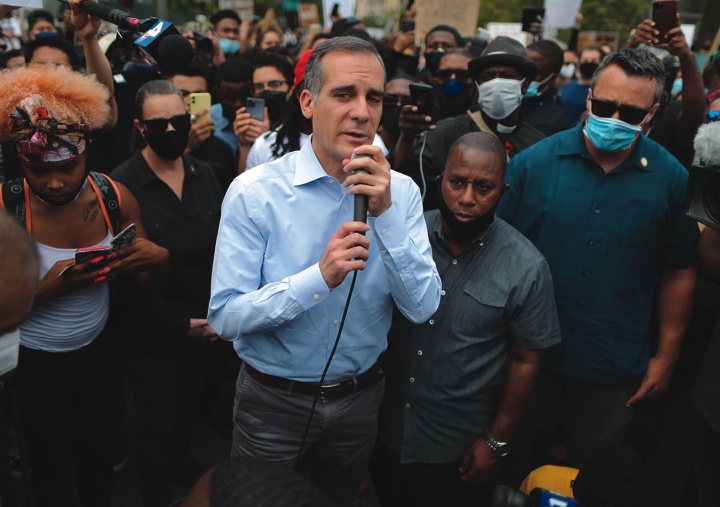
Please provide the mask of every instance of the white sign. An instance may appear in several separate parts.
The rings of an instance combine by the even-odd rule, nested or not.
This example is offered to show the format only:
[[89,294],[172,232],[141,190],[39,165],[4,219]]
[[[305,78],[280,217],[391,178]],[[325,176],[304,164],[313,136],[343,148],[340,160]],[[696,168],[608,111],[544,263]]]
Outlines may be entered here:
[[1,4],[16,7],[23,7],[31,9],[43,9],[42,0],[4,0]]
[[686,39],[688,47],[693,45],[694,39],[695,34],[696,26],[695,24],[681,24],[681,29]]
[[516,40],[525,46],[527,45],[527,38],[529,34],[522,31],[522,23],[510,23],[492,22],[487,24],[486,29],[490,32],[492,40],[500,36],[506,36]]
[[575,24],[575,19],[583,0],[545,0],[545,10],[544,25],[556,28],[572,28]]
[[338,13],[341,18],[347,18],[355,15],[355,0],[323,0],[324,25],[327,29],[331,28],[333,23],[330,18],[331,13],[335,4],[338,4]]

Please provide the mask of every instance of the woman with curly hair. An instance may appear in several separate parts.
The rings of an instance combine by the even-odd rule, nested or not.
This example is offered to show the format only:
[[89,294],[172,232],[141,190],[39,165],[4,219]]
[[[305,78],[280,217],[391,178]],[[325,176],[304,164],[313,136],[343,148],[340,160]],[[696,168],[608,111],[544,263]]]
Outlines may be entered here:
[[[86,171],[86,135],[106,122],[109,111],[107,89],[94,80],[64,67],[37,64],[0,73],[0,140],[13,143],[20,160],[24,177],[3,184],[0,205],[15,215],[37,241],[41,265],[39,289],[31,314],[20,324],[20,350],[16,380],[22,423],[25,433],[37,506],[73,506],[73,490],[77,491],[82,505],[97,507],[110,506],[112,478],[112,448],[116,401],[120,391],[115,344],[108,325],[110,294],[108,279],[127,273],[146,286],[153,284],[154,268],[167,264],[168,251],[147,240],[136,200],[126,187],[101,174]],[[137,242],[108,254],[97,254],[92,260],[76,263],[75,255],[78,248],[110,246],[113,236],[133,222],[137,228]]]

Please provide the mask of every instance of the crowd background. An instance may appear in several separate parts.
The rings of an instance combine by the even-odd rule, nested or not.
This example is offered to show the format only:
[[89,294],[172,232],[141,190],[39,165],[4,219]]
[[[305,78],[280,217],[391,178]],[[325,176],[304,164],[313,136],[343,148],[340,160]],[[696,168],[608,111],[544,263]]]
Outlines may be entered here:
[[[381,147],[393,168],[413,177],[423,192],[425,209],[437,208],[437,186],[451,143],[465,131],[478,130],[469,118],[485,108],[472,63],[492,41],[483,30],[474,38],[463,37],[454,27],[441,25],[423,33],[400,30],[401,21],[412,21],[417,14],[415,6],[397,16],[389,33],[377,40],[352,13],[335,12],[328,32],[297,27],[297,4],[286,0],[278,17],[272,8],[248,21],[225,9],[176,26],[193,47],[194,59],[187,67],[165,72],[150,64],[132,42],[139,36],[66,10],[59,18],[46,11],[5,8],[0,58],[0,69],[14,69],[34,62],[63,64],[78,72],[92,74],[111,92],[109,122],[93,132],[87,160],[89,170],[106,173],[129,188],[138,201],[148,239],[171,252],[169,280],[149,291],[122,277],[111,283],[113,296],[109,323],[120,349],[112,364],[122,369],[126,388],[103,393],[114,416],[114,468],[120,474],[128,460],[127,421],[137,425],[138,446],[133,446],[138,485],[145,507],[163,507],[188,491],[209,465],[201,447],[214,438],[197,437],[197,430],[216,432],[220,442],[230,437],[235,379],[241,364],[231,345],[219,338],[206,319],[213,249],[223,196],[236,175],[301,148],[312,133],[312,124],[303,116],[299,100],[309,53],[326,38],[356,36],[372,43],[382,57],[387,73],[382,116],[374,144]],[[547,137],[586,121],[586,99],[595,71],[606,56],[622,47],[645,47],[661,60],[667,78],[657,117],[643,132],[663,146],[688,169],[694,164],[693,140],[700,125],[720,119],[720,51],[707,36],[688,42],[678,28],[665,42],[655,39],[650,20],[639,21],[631,33],[622,33],[617,47],[577,45],[579,29],[606,28],[603,12],[583,11],[573,29],[553,39],[544,38],[541,21],[533,27],[523,54],[540,72],[530,77],[521,103],[513,111],[515,124],[524,127],[502,140],[509,158]],[[718,432],[694,404],[692,394],[720,310],[719,285],[701,276],[697,285],[693,315],[668,392],[638,409],[628,437],[641,458],[645,505],[717,505]],[[428,83],[434,91],[433,117],[417,114],[410,101],[410,83]],[[4,142],[0,162],[0,182],[8,182],[24,175],[12,144]],[[16,473],[26,478],[34,464],[16,440],[6,454]],[[26,505],[24,488],[1,491],[3,505]],[[187,114],[194,93],[211,93],[211,108]],[[250,116],[248,98],[264,99],[263,117]],[[170,119],[153,132],[152,121],[164,115]],[[520,482],[509,471],[505,482],[517,488]],[[373,502],[364,488],[358,502]],[[553,455],[562,464],[562,452]],[[517,51],[510,44],[503,51]]]

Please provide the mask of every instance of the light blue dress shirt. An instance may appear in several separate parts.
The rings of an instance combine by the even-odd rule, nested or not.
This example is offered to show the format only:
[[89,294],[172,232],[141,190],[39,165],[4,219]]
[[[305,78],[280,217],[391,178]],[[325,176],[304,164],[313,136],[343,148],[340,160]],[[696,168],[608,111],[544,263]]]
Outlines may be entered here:
[[[354,198],[338,180],[324,172],[309,141],[298,151],[244,173],[233,181],[224,200],[214,262],[208,321],[223,339],[234,341],[235,350],[244,361],[264,373],[302,382],[318,382],[334,343],[352,279],[351,272],[339,287],[330,291],[320,272],[319,261],[330,239],[344,222],[352,221]],[[371,245],[366,269],[359,272],[339,345],[326,378],[328,382],[353,377],[369,369],[386,347],[394,300],[402,313],[412,322],[421,323],[433,315],[439,305],[441,283],[432,255],[424,220],[419,189],[409,177],[393,171],[391,178],[392,206],[378,217],[368,216]]]
[[222,115],[222,104],[218,103],[211,106],[210,111],[211,118],[214,123],[214,135],[227,143],[230,147],[232,149],[233,155],[238,156],[238,141],[233,129],[233,123]]

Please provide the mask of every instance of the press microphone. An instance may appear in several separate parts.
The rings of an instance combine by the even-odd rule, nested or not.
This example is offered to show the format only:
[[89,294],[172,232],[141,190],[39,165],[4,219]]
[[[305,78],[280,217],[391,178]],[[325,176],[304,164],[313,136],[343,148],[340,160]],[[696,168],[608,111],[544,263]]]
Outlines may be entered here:
[[[359,221],[367,224],[368,202],[368,196],[363,194],[356,194],[354,200],[354,221]],[[368,154],[359,154],[353,153],[351,157],[351,161],[358,158],[372,158],[372,156]],[[358,171],[369,172],[361,169],[352,172],[354,173]]]
[[694,142],[695,157],[693,161],[693,166],[712,167],[720,167],[720,121],[715,121],[700,126],[695,137]]
[[[79,4],[80,9],[90,15],[117,25],[122,28],[144,34],[134,42],[141,50],[152,64],[166,72],[175,70],[190,65],[194,52],[190,42],[186,40],[170,22],[153,18],[139,19],[131,16],[124,11],[91,1],[86,1]],[[67,0],[58,0],[66,4]]]

